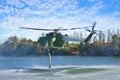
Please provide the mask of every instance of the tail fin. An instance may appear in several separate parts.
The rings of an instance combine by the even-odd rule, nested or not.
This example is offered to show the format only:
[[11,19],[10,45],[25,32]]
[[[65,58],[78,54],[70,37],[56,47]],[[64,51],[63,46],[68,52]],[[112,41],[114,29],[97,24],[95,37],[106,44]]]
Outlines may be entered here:
[[97,22],[94,22],[92,27],[92,31],[88,29],[85,29],[90,32],[90,33],[86,39],[84,41],[85,43],[89,42],[91,38],[93,35],[94,34],[96,33],[96,30],[94,30],[96,23]]

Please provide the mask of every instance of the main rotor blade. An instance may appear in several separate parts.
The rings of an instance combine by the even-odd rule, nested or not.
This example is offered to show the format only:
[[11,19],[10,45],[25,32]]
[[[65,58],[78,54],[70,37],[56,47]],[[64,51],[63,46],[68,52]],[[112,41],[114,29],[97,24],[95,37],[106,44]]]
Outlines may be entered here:
[[91,30],[90,29],[86,29],[86,31],[91,32]]
[[60,27],[56,29],[46,29],[34,28],[22,27],[20,27],[18,28],[25,29],[37,30],[50,31],[62,31],[69,30],[82,29],[89,28],[87,27],[91,27],[93,26],[89,26],[81,28],[79,27],[72,28],[64,29],[60,29],[63,27]]
[[55,31],[52,29],[45,29],[33,28],[21,27],[18,28],[25,29],[37,30],[49,31]]
[[88,27],[79,28],[81,27],[71,28],[71,30],[78,29],[85,29],[89,27],[93,27],[91,26],[86,26]]
[[95,25],[96,27],[97,22],[94,22],[93,25],[92,30],[94,30]]
[[91,27],[93,26],[88,26],[88,27],[84,27],[82,28],[78,27],[65,29],[59,29],[59,31],[67,30],[71,30],[80,29],[84,29],[90,27]]
[[59,30],[63,27],[59,27],[58,30]]

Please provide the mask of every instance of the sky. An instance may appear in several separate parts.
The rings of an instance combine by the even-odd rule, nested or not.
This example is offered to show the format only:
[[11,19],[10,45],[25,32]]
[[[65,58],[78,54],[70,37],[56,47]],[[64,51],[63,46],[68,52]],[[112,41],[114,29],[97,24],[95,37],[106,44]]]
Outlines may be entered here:
[[[0,0],[0,43],[4,42],[8,37],[12,36],[16,36],[20,38],[25,38],[35,40],[37,40],[39,36],[41,36],[42,33],[49,33],[47,32],[41,31],[25,30],[18,28],[21,27],[29,27],[47,29],[45,28],[50,28],[50,29],[62,27],[63,28],[81,27],[91,26],[95,20],[97,23],[98,24],[94,27],[97,29],[104,31],[109,29],[110,30],[115,30],[120,29],[120,7],[119,9],[120,1],[118,0]],[[61,32],[69,35],[73,32],[68,30],[68,31]],[[84,30],[75,30],[78,32],[87,32]]]

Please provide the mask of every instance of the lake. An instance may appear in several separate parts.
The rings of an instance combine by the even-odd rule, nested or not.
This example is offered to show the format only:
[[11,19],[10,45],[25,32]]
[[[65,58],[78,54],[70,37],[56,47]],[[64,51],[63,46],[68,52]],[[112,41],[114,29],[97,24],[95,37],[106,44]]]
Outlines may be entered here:
[[71,56],[52,56],[52,68],[50,69],[48,68],[49,60],[47,56],[40,56],[38,57],[0,57],[0,80],[120,80],[120,57],[89,57]]

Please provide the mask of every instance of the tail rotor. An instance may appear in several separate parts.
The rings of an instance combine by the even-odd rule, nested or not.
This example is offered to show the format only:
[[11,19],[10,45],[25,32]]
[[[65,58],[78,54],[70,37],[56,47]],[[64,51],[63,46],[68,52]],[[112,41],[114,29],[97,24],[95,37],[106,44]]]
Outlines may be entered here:
[[93,24],[92,31],[93,31],[97,23],[98,22],[94,22]]
[[90,32],[90,33],[87,38],[86,38],[84,42],[86,43],[90,40],[94,33],[95,34],[98,32],[103,32],[100,30],[96,30],[94,29],[97,23],[98,22],[94,22],[92,28],[92,30],[88,29],[85,30],[89,32]]
[[94,22],[93,25],[92,27],[91,25],[92,29],[93,30],[87,29],[85,30],[89,32],[94,32],[95,34],[96,30],[94,30],[95,26],[96,26],[97,22]]

